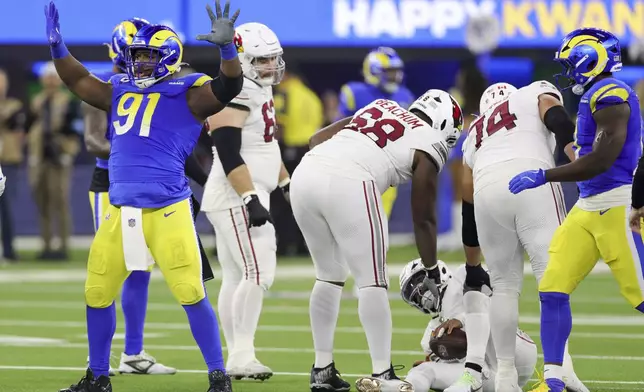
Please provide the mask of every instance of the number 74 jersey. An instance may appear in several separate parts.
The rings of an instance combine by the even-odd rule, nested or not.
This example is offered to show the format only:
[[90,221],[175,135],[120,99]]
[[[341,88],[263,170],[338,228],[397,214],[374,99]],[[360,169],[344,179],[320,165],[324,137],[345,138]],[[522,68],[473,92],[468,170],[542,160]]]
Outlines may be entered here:
[[554,157],[555,141],[554,136],[543,123],[540,116],[538,104],[540,94],[550,94],[555,96],[563,103],[562,97],[558,89],[548,81],[538,81],[519,89],[478,117],[470,126],[463,148],[464,161],[473,171],[475,182],[483,170],[499,163],[520,159],[530,159],[541,162],[544,168],[550,168],[555,166]]
[[[269,193],[277,188],[282,159],[278,143],[274,136],[276,128],[276,122],[272,90],[271,86],[261,86],[248,78],[244,78],[242,91],[231,102],[228,107],[247,112],[248,116],[241,131],[241,144],[240,153],[250,173],[255,189]],[[213,146],[213,164],[204,191],[202,206],[202,211],[215,211],[228,209],[243,205],[241,198],[231,186],[223,170],[216,148]]]

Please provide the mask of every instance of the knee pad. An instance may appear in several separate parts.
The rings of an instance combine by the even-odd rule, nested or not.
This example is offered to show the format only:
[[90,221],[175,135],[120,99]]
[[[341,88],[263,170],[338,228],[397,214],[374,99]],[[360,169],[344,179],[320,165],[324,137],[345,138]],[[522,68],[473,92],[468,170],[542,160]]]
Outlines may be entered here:
[[464,294],[463,303],[465,307],[465,313],[485,313],[489,312],[490,297],[482,292],[476,291],[469,291]]
[[246,280],[263,288],[266,292],[273,284],[275,275],[274,272],[270,273],[264,272],[260,272],[256,274],[248,274],[245,280]]
[[98,285],[88,286],[86,284],[85,291],[85,301],[87,305],[93,308],[107,308],[114,302],[116,295],[111,293],[111,291],[107,287],[102,285]]
[[196,281],[189,280],[185,280],[174,283],[170,288],[174,296],[181,305],[192,305],[197,303],[205,298],[205,290],[203,285],[201,281],[197,279]]

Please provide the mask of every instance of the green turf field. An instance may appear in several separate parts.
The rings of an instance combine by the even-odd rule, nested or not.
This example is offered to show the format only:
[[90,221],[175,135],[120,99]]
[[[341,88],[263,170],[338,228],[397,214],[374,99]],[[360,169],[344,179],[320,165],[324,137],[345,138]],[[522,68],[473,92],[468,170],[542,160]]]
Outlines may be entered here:
[[[87,353],[85,331],[83,295],[83,259],[87,253],[77,252],[72,256],[77,260],[66,263],[25,262],[0,269],[0,392],[53,392],[78,380],[82,374]],[[644,389],[644,319],[623,301],[611,276],[598,273],[587,277],[573,297],[574,329],[570,345],[578,375],[592,391],[631,391]],[[298,273],[278,275],[264,308],[256,341],[259,359],[275,371],[276,375],[265,383],[241,381],[233,383],[235,392],[267,391],[308,392],[308,377],[313,358],[308,312],[308,295],[314,281],[311,276],[301,272],[307,268],[297,268]],[[183,310],[175,302],[161,279],[152,279],[145,342],[146,349],[161,362],[179,368],[180,372],[173,376],[118,376],[113,378],[114,391],[146,392],[206,391],[207,382],[201,357],[191,336]],[[366,341],[357,316],[357,301],[350,298],[350,290],[346,290],[347,298],[343,301],[336,338],[336,365],[351,383],[359,375],[371,372]],[[408,366],[422,357],[419,341],[427,322],[425,317],[396,298],[398,288],[397,277],[391,277],[392,312],[394,316],[393,363]],[[538,340],[539,307],[533,279],[527,276],[521,303],[521,326],[533,339]],[[392,268],[411,259],[416,254],[412,248],[392,249],[389,258]],[[295,271],[291,266],[303,267],[310,266],[305,259],[280,260],[281,271]],[[119,310],[119,319],[113,353],[118,354],[123,347],[123,320]],[[215,304],[218,285],[217,281],[207,283],[212,300]],[[463,260],[460,254],[441,255],[448,263]]]

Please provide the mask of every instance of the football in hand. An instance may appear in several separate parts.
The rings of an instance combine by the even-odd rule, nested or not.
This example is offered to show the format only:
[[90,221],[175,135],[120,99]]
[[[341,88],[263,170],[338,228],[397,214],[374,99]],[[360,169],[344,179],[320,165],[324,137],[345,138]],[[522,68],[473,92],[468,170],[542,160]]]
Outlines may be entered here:
[[467,340],[465,331],[456,328],[452,330],[451,334],[444,333],[441,337],[435,337],[431,338],[429,346],[432,352],[443,360],[459,360],[465,358],[467,350]]

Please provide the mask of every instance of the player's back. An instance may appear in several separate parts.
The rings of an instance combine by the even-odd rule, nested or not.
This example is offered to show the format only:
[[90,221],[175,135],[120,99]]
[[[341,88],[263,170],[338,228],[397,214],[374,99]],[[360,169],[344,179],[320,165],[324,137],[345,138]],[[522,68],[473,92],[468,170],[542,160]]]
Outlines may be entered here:
[[[256,189],[270,193],[277,187],[281,163],[281,155],[278,143],[274,136],[276,125],[272,90],[271,86],[262,86],[245,77],[243,87],[239,95],[232,100],[229,106],[241,110],[247,110],[249,113],[241,132],[242,137],[240,153],[250,173]],[[213,209],[228,209],[242,204],[241,199],[230,184],[221,164],[216,148],[213,147],[213,164],[205,191],[204,206],[205,210]]]
[[[93,75],[104,82],[107,82],[114,76],[115,72],[110,71],[106,72],[94,73]],[[96,167],[103,169],[108,169],[108,160],[96,157]],[[107,121],[106,137],[109,141],[109,130],[111,126],[110,113],[106,113]]]
[[593,145],[597,137],[597,125],[592,114],[608,107],[627,103],[630,108],[630,115],[627,127],[627,136],[621,152],[609,170],[589,180],[578,182],[579,191],[582,199],[602,194],[619,188],[619,199],[626,203],[630,203],[630,189],[633,179],[633,174],[642,151],[641,139],[642,131],[642,122],[639,99],[634,91],[625,83],[613,78],[605,78],[595,83],[581,98],[579,106],[574,148],[577,157],[584,156],[593,150]]
[[504,166],[511,172],[516,172],[516,166],[519,160],[527,161],[528,166],[536,164],[543,168],[551,168],[555,166],[554,158],[555,140],[554,135],[546,128],[541,119],[538,104],[540,94],[551,94],[556,96],[562,101],[561,93],[551,83],[544,81],[539,81],[520,89],[510,95],[504,100],[496,104],[472,123],[463,146],[465,162],[472,168],[476,188],[492,182],[505,180],[500,172]]
[[186,94],[189,89],[206,83],[212,78],[202,74],[191,74],[184,77],[165,80],[143,90],[131,85],[125,75],[116,75],[110,79],[113,86],[113,102],[111,112],[112,127],[111,150],[109,163],[110,185],[110,201],[113,205],[146,208],[164,207],[189,197],[191,193],[185,173],[185,162],[195,145],[203,125],[193,115],[188,105]]
[[357,112],[349,125],[327,141],[317,146],[306,155],[310,159],[314,159],[339,175],[364,180],[374,180],[380,191],[384,192],[388,187],[408,181],[411,177],[414,151],[419,150],[427,153],[434,159],[440,171],[446,162],[449,149],[442,135],[414,114],[399,106],[396,102],[380,98]]

